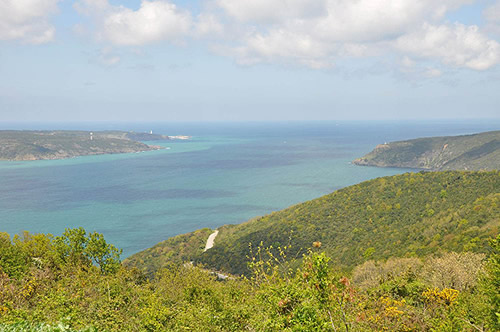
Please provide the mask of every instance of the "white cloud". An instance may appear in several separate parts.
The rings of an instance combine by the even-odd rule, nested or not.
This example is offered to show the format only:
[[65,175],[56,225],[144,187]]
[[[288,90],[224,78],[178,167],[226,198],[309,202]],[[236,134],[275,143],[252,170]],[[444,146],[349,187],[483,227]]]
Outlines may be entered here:
[[0,0],[0,40],[19,40],[30,43],[37,44],[45,43],[53,40],[55,35],[55,28],[49,23],[49,17],[57,11],[57,4],[60,0]]
[[323,15],[326,11],[326,6],[327,0],[318,0],[314,1],[306,0],[216,0],[217,5],[223,9],[229,16],[241,22],[264,23],[273,23],[295,18],[313,17]]
[[278,62],[290,64],[297,64],[316,69],[330,68],[335,66],[334,59],[339,56],[350,57],[359,57],[364,56],[367,51],[367,46],[357,43],[346,43],[326,42],[305,33],[302,34],[284,29],[274,29],[265,34],[253,34],[247,37],[243,46],[235,47],[231,50],[226,48],[225,52],[235,57],[238,63],[247,65],[259,63],[269,63]]
[[74,6],[80,12],[93,17],[96,23],[96,33],[98,38],[102,40],[108,41],[116,45],[142,45],[165,40],[172,41],[180,41],[189,34],[192,27],[192,18],[190,13],[184,10],[180,9],[174,4],[167,1],[142,1],[139,10],[134,10],[121,6],[112,6],[105,0],[83,0]]
[[413,24],[429,10],[431,6],[426,6],[423,2],[413,1],[360,0],[356,1],[329,1],[328,8],[328,15],[315,23],[312,32],[322,39],[327,40],[333,40],[339,42],[371,42],[383,40],[394,35],[398,35],[410,29]]
[[[316,69],[333,67],[338,59],[391,55],[404,60],[394,65],[409,68],[410,61],[413,67],[418,66],[418,62],[432,62],[454,67],[462,67],[478,70],[490,68],[500,62],[499,43],[488,37],[476,26],[468,26],[458,23],[453,25],[445,21],[447,13],[477,0],[266,0],[209,0],[201,13],[194,17],[191,13],[178,7],[169,0],[143,0],[137,10],[109,4],[108,0],[80,0],[75,6],[80,12],[92,17],[95,23],[95,34],[99,40],[115,45],[139,46],[162,41],[179,42],[192,38],[202,38],[210,41],[217,53],[233,57],[239,64],[272,63],[296,64]],[[489,8],[485,15],[491,23],[498,18],[500,5]],[[421,76],[436,77],[443,72],[430,69]],[[419,72],[424,72],[426,67],[419,66]]]
[[[237,62],[247,64],[262,62],[293,62],[315,68],[332,67],[336,59],[344,57],[361,57],[391,54],[411,55],[418,59],[436,60],[448,65],[479,70],[486,69],[500,62],[498,55],[498,43],[494,40],[489,39],[474,26],[455,25],[451,26],[443,23],[446,13],[475,0],[318,0],[313,7],[304,10],[311,1],[301,0],[277,0],[273,1],[261,0],[215,0],[231,20],[247,26],[246,32],[229,52],[226,46],[225,51],[235,57]],[[437,76],[437,72],[433,71],[426,76]]]
[[329,65],[326,60],[331,48],[323,43],[318,42],[306,34],[301,35],[284,30],[274,30],[266,35],[262,35],[258,34],[248,38],[245,48],[240,49],[241,55],[248,59],[243,62],[251,63],[253,58],[256,63],[260,57],[269,61],[280,58],[287,57],[293,58],[297,61],[304,64],[312,63],[314,67],[325,67]]
[[[218,43],[214,48],[221,54],[232,56],[240,64],[271,63],[296,64],[313,68],[328,68],[334,66],[337,60],[342,58],[396,55],[403,60],[398,64],[403,69],[418,66],[418,62],[438,62],[447,66],[484,70],[500,63],[500,45],[498,41],[487,36],[487,32],[500,35],[500,0],[484,10],[486,26],[484,31],[473,25],[468,26],[458,23],[452,24],[445,21],[445,13],[477,0],[244,0],[210,0],[209,5],[195,17],[188,11],[180,8],[170,0],[142,0],[139,8],[135,10],[123,6],[111,5],[108,0],[78,0],[74,7],[81,13],[90,17],[94,23],[94,29],[89,30],[81,24],[74,28],[81,34],[92,32],[97,39],[113,45],[136,46],[165,41],[180,43],[191,38],[202,38]],[[45,43],[54,39],[55,30],[48,18],[58,10],[57,5],[60,0],[0,0],[0,40],[18,40],[35,44]],[[104,47],[99,62],[108,65],[117,64],[121,58]],[[430,69],[423,76],[434,77],[441,75],[442,71]]]
[[216,0],[217,4],[232,18],[244,23],[266,25],[273,27],[285,28],[308,33],[322,39],[329,40],[354,42],[363,41],[374,41],[401,34],[418,25],[425,19],[434,21],[443,18],[447,11],[457,8],[466,3],[470,3],[475,0],[323,0],[312,1],[308,0]]
[[411,54],[417,57],[432,59],[437,59],[445,64],[460,67],[465,67],[477,70],[485,70],[500,62],[500,45],[497,41],[489,39],[484,34],[480,33],[477,26],[467,26],[457,23],[453,25],[448,24],[436,26],[425,23],[420,30],[412,32],[401,37],[396,42],[396,48],[407,54]]
[[201,13],[203,14],[198,15],[195,25],[195,36],[208,38],[221,37],[225,35],[225,27],[218,19],[215,15],[211,14]]
[[135,11],[128,9],[121,9],[105,18],[103,25],[104,28],[103,35],[115,44],[124,45],[139,45],[154,42],[161,40],[175,40],[186,35],[188,33],[192,23],[190,13],[179,10],[174,4],[163,1],[143,1],[139,10]]

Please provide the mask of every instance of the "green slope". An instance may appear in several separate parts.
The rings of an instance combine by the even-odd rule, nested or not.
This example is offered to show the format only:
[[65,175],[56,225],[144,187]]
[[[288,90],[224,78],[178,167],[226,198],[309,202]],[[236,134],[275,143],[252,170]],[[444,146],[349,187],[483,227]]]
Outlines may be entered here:
[[140,267],[143,272],[150,276],[161,268],[171,262],[176,263],[181,263],[190,261],[192,257],[195,257],[203,253],[207,239],[212,232],[209,228],[204,228],[191,233],[179,235],[168,239],[159,243],[152,247],[147,249],[124,260],[123,263],[125,266],[136,267]]
[[[332,263],[344,269],[350,269],[369,259],[386,259],[390,257],[423,256],[441,251],[484,251],[486,247],[486,238],[497,235],[500,223],[500,175],[499,171],[481,172],[447,171],[411,173],[375,179],[342,189],[328,195],[240,224],[221,227],[213,248],[205,252],[191,250],[192,256],[181,256],[186,260],[192,260],[209,268],[239,274],[247,272],[249,247],[256,249],[258,245],[278,247],[291,244],[292,248],[288,252],[288,257],[299,257],[316,241],[322,242],[322,249],[332,257]],[[142,252],[131,257],[130,262],[142,269],[154,270],[166,262],[165,257],[153,257],[149,254],[149,260],[142,259],[148,253]],[[189,233],[183,245],[191,243],[199,249],[206,240]],[[169,252],[171,259],[180,259],[175,252]],[[162,251],[156,247],[155,251]]]
[[387,143],[379,145],[371,152],[363,157],[355,160],[354,164],[365,166],[392,167],[418,168],[434,170],[491,170],[500,168],[500,131],[493,131],[472,135],[439,137],[422,138],[411,140]]

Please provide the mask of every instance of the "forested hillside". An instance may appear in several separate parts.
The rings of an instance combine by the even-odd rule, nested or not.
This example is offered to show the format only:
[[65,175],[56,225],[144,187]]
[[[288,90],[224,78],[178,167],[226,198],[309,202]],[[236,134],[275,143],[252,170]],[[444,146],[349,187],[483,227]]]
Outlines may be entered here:
[[437,137],[421,138],[404,141],[386,143],[378,145],[373,151],[361,158],[354,160],[354,164],[366,166],[391,167],[418,168],[432,170],[494,170],[500,168],[500,131],[492,131],[472,135]]
[[209,228],[205,228],[186,234],[182,234],[168,239],[159,243],[154,246],[143,251],[124,260],[124,265],[132,267],[140,267],[143,272],[150,276],[163,267],[171,263],[178,264],[189,262],[198,255],[203,252],[207,239],[212,232]]
[[[498,234],[500,223],[500,175],[499,171],[481,172],[448,171],[411,173],[375,179],[342,189],[330,194],[242,224],[221,227],[213,248],[203,253],[205,239],[192,235],[185,235],[185,246],[190,245],[190,255],[183,256],[183,260],[191,260],[213,269],[237,274],[248,273],[247,265],[249,252],[261,244],[276,248],[290,245],[289,257],[301,257],[305,250],[315,241],[322,242],[322,249],[330,256],[332,265],[348,270],[370,259],[382,260],[392,257],[420,257],[444,251],[462,251],[485,252],[488,238]],[[141,269],[151,271],[167,261],[166,256],[155,254],[161,252],[161,244],[152,249],[136,254],[128,260]],[[169,259],[178,259],[176,251],[169,251]]]

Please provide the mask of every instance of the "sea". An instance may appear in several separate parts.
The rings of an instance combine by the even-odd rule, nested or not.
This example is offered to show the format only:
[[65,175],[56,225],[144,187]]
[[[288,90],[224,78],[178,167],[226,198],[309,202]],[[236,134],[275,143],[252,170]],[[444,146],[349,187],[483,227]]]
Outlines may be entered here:
[[147,143],[163,146],[167,149],[138,153],[76,157],[71,159],[16,162],[0,161],[0,231],[15,235],[23,232],[60,234],[67,228],[83,227],[90,232],[96,231],[103,234],[107,241],[122,249],[124,258],[173,236],[206,227],[214,229],[226,224],[235,224],[328,194],[340,188],[374,178],[419,170],[354,166],[351,161],[371,151],[377,144],[420,137],[467,134],[500,129],[500,120],[476,120],[458,121],[441,120],[437,121],[356,121],[215,123],[0,123],[0,129],[38,129],[42,130],[67,129],[96,131],[101,130],[129,130],[169,135],[190,135],[191,139]]

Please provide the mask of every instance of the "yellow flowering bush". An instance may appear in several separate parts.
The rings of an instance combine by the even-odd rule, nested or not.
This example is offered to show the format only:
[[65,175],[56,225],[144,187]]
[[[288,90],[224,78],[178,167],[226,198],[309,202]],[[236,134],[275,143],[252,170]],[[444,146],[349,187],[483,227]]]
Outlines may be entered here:
[[454,289],[449,288],[445,288],[441,290],[437,288],[429,288],[421,294],[426,302],[430,303],[439,304],[444,304],[449,306],[454,304],[457,300],[459,295],[459,291]]
[[36,280],[31,279],[24,284],[21,292],[21,296],[25,299],[27,299],[34,295],[35,291],[37,285]]
[[405,299],[399,300],[395,300],[389,297],[383,297],[382,296],[381,301],[385,307],[384,312],[385,317],[396,318],[404,314],[403,308],[404,308],[406,302]]

